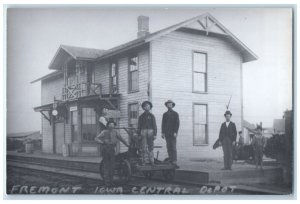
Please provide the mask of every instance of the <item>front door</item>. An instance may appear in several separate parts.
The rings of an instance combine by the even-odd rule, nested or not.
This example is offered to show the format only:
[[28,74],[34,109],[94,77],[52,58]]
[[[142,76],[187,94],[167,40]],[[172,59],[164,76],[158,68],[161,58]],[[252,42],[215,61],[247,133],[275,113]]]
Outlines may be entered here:
[[60,123],[55,123],[55,152],[58,154],[62,154],[62,147],[64,143],[64,123],[62,122],[58,122]]

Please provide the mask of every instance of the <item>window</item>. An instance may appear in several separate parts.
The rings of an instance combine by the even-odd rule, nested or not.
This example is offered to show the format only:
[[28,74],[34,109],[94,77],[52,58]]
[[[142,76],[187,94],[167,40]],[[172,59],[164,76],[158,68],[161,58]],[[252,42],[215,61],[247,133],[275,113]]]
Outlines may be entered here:
[[89,67],[88,71],[87,69],[88,79],[88,83],[93,84],[95,83],[95,68],[93,67]]
[[[90,95],[98,94],[97,89],[97,84],[95,84],[95,68],[93,67],[88,67],[87,72],[87,83],[85,83],[81,84],[85,87],[87,87],[83,89],[86,90],[87,88],[87,94]],[[82,78],[84,78],[83,76]]]
[[193,91],[196,92],[207,92],[207,54],[198,52],[194,52],[193,55]]
[[137,128],[138,124],[138,119],[139,113],[138,115],[139,104],[137,103],[131,103],[133,104],[129,104],[128,108],[128,112],[129,116],[128,115],[129,122],[129,126],[132,127]]
[[83,141],[94,141],[95,138],[97,133],[96,118],[96,113],[94,108],[90,108],[90,107],[88,108],[82,108],[82,137]]
[[111,87],[110,89],[112,94],[114,94],[118,93],[118,70],[117,63],[113,63],[111,64],[110,75],[110,87]]
[[138,57],[136,56],[132,57],[130,57],[129,60],[129,92],[139,91],[138,90]]
[[72,139],[73,143],[75,141],[79,141],[78,125],[78,114],[77,110],[73,110],[72,112],[71,110],[71,127],[72,135]]
[[208,140],[207,121],[207,105],[194,104],[193,109],[193,126],[194,132],[193,143],[196,147],[196,145],[201,145],[208,144]]

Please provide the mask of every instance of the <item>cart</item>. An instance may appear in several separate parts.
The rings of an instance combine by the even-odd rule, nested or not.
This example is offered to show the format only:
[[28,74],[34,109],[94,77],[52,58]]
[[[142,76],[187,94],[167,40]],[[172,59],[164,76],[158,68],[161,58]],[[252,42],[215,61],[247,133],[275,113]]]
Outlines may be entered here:
[[[117,174],[120,181],[125,183],[129,182],[133,175],[142,174],[145,178],[150,179],[157,173],[161,172],[164,178],[169,181],[174,179],[175,175],[176,166],[170,163],[168,157],[163,161],[158,160],[158,156],[159,152],[158,151],[156,157],[154,160],[154,165],[147,164],[145,165],[140,165],[140,158],[139,143],[135,136],[136,134],[136,128],[123,128],[128,134],[130,139],[129,140],[130,146],[127,152],[120,153],[116,155],[115,168],[115,174]],[[103,178],[103,163],[101,160],[99,168],[101,177]],[[161,148],[161,146],[154,146],[154,148]]]

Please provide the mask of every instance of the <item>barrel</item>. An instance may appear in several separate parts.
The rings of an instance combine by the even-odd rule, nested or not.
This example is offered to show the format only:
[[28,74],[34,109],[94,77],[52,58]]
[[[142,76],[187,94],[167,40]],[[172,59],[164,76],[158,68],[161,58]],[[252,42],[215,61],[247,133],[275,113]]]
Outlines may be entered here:
[[63,157],[69,157],[70,155],[70,151],[69,153],[70,149],[69,148],[69,144],[63,144],[62,147],[62,151]]
[[30,154],[33,153],[34,147],[33,149],[33,144],[31,143],[26,143],[25,146],[25,152]]

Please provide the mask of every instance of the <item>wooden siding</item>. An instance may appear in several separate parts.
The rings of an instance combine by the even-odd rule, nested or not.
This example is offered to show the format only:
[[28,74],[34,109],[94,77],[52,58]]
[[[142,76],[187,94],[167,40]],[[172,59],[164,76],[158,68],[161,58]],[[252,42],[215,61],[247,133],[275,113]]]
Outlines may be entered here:
[[[131,93],[128,92],[128,63],[129,57],[132,53],[118,58],[114,58],[113,61],[118,63],[118,70],[119,78],[118,76],[119,93],[121,94],[120,103],[120,110],[121,114],[120,119],[118,122],[120,127],[128,127],[128,103],[138,102],[140,105],[144,100],[148,100],[148,94],[149,70],[148,72],[149,64],[149,51],[147,47],[144,48],[139,50],[134,53],[138,55],[139,77],[139,91]],[[103,93],[109,93],[110,89],[109,82],[109,77],[110,65],[111,61],[104,61],[96,64],[95,77],[95,83],[102,83],[102,89]],[[128,136],[124,130],[120,130],[121,135],[127,140]],[[121,144],[121,152],[128,149]],[[139,111],[140,115],[143,111],[141,106]]]
[[105,94],[109,94],[110,92],[109,84],[109,80],[110,62],[108,61],[103,61],[105,62],[100,62],[95,64],[95,83],[101,83],[102,87],[102,93]]
[[42,147],[42,151],[46,153],[53,153],[53,136],[52,125],[51,127],[49,121],[42,117]]
[[[41,105],[49,104],[54,102],[54,97],[58,100],[62,100],[62,88],[64,83],[63,78],[63,76],[60,76],[50,80],[42,80],[41,83]],[[48,153],[53,153],[53,131],[48,120],[47,120],[42,116],[41,115],[42,125],[41,123],[42,129],[42,138],[43,136],[42,144],[42,148],[43,152]]]
[[[130,103],[137,102],[140,104],[145,100],[148,100],[148,89],[149,59],[149,52],[148,48],[144,48],[146,49],[141,50],[137,53],[138,57],[139,79],[139,90],[138,92],[128,93],[128,57],[124,57],[119,59],[118,61],[119,71],[119,93],[121,94],[120,107],[121,113],[121,117],[119,123],[121,127],[128,127],[128,104]],[[121,134],[127,139],[127,135],[124,130],[121,130]],[[142,109],[140,105],[139,110],[139,114],[140,114],[144,111]],[[121,145],[121,151],[125,150],[123,145]]]
[[62,75],[61,76],[54,78],[56,79],[47,80],[43,80],[41,83],[41,105],[49,104],[54,102],[54,97],[58,100],[62,100],[62,89],[64,85],[64,79]]
[[[227,42],[219,38],[188,33],[184,32],[176,31],[151,42],[152,74],[152,101],[154,107],[152,111],[156,116],[158,128],[158,138],[155,142],[156,145],[164,145],[160,152],[160,160],[167,156],[165,145],[165,141],[160,138],[162,114],[167,110],[163,103],[169,99],[175,100],[176,106],[174,110],[178,112],[180,116],[180,126],[177,143],[178,155],[178,160],[184,160],[193,158],[214,157],[222,157],[222,152],[221,148],[213,151],[212,146],[218,136],[221,123],[224,122],[224,113],[226,109],[226,105],[231,95],[232,97],[230,108],[233,114],[232,120],[237,126],[237,130],[241,129],[242,114],[241,105],[241,58],[239,53]],[[192,117],[193,103],[207,104],[208,110],[208,145],[198,146],[193,146],[193,119]],[[207,93],[192,93],[192,55],[193,51],[198,51],[207,53]]]

